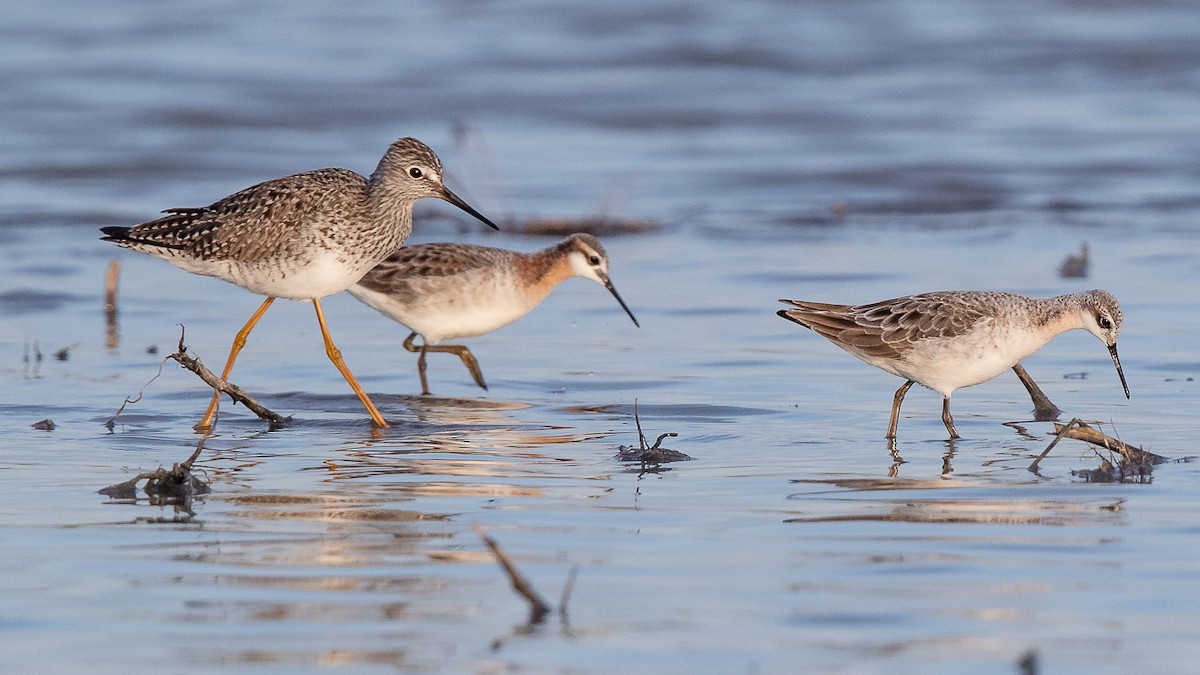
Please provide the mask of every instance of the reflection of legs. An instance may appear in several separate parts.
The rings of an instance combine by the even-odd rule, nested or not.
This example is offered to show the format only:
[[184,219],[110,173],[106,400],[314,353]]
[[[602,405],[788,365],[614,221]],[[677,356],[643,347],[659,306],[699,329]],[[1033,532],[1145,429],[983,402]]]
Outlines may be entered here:
[[950,439],[956,439],[960,437],[955,428],[953,419],[950,412],[950,397],[946,396],[943,400],[943,408],[942,419],[950,435]]
[[893,462],[888,471],[888,477],[893,478],[897,477],[899,468],[905,461],[899,454],[897,447],[895,438],[887,438],[887,446]]
[[902,401],[907,392],[915,382],[913,380],[909,380],[896,391],[890,418],[889,426],[886,438],[895,440],[899,414]]
[[[238,333],[235,337],[227,360],[221,375],[222,380],[227,381],[235,361],[240,351],[244,347],[249,334],[274,301],[276,297],[267,297]],[[210,428],[219,402],[220,392],[215,390],[202,419],[195,426],[195,430],[204,431]]]
[[956,447],[955,443],[955,439],[951,438],[946,441],[947,450],[943,457],[942,476],[949,476],[953,471],[952,464],[952,460],[954,456]]
[[1012,368],[1028,392],[1034,405],[1034,416],[1036,421],[1050,421],[1057,420],[1062,411],[1051,402],[1025,370],[1019,362]]
[[414,330],[406,339],[403,345],[406,350],[420,354],[418,361],[418,369],[422,387],[422,394],[427,396],[430,392],[427,381],[426,368],[426,352],[453,353],[459,357],[473,378],[477,385],[486,390],[488,389],[481,372],[478,361],[465,345],[429,345],[425,342],[418,348],[413,341],[417,334]]
[[327,327],[319,299],[312,299],[324,341],[327,355],[344,377],[369,413],[375,426],[381,428],[386,428],[390,426],[383,417],[354,377],[343,361],[340,351],[333,343]]

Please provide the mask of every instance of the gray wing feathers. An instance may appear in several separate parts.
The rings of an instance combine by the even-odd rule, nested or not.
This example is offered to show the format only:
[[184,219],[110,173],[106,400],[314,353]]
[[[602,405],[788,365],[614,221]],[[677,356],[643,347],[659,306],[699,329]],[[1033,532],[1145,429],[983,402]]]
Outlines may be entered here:
[[923,339],[952,337],[965,333],[979,320],[990,315],[976,302],[963,302],[963,298],[945,294],[932,293],[855,306],[838,305],[791,300],[782,300],[795,308],[779,311],[781,315],[809,328],[835,343],[870,356],[898,359],[915,344]]

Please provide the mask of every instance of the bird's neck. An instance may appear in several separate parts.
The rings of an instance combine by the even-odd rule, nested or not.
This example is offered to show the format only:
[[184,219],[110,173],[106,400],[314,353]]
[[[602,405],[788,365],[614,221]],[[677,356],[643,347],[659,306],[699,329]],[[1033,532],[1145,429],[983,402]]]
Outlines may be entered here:
[[521,266],[522,280],[528,290],[531,297],[537,302],[541,302],[560,283],[574,274],[568,258],[559,245],[547,249],[529,254]]
[[1036,305],[1032,314],[1034,324],[1039,327],[1043,327],[1050,336],[1055,336],[1070,330],[1083,328],[1083,324],[1074,294],[1068,294],[1035,301]]
[[365,203],[368,220],[374,229],[391,233],[397,240],[395,248],[399,248],[412,232],[413,201],[396,188],[389,185],[388,181],[382,178],[378,169],[366,182]]

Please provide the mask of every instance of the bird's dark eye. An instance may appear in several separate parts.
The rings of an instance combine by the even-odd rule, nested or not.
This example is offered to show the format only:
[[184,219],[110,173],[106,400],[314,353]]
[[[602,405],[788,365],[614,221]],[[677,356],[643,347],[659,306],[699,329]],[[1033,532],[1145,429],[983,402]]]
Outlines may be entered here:
[[594,266],[599,265],[601,261],[599,257],[595,255],[589,256],[589,263]]
[[1113,325],[1112,321],[1108,317],[1102,316],[1098,318],[1098,322],[1099,326],[1105,329],[1110,329]]
[[413,167],[409,169],[409,175],[415,179],[419,179],[423,177],[423,173],[421,169],[417,167]]

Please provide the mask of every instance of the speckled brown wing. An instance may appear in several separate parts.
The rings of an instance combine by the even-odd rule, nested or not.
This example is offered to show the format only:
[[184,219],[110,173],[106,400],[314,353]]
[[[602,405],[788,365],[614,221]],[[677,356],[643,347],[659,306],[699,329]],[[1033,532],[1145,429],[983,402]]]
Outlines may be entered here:
[[892,299],[858,306],[837,305],[785,299],[780,301],[793,305],[794,309],[779,310],[779,315],[809,328],[835,343],[872,357],[898,360],[914,344],[923,339],[956,336],[964,333],[988,313],[969,302],[964,302],[960,294],[931,293]]
[[190,257],[203,260],[236,259],[247,264],[270,257],[298,241],[297,233],[305,226],[337,228],[339,220],[358,213],[365,197],[366,179],[354,172],[344,169],[321,169],[267,181],[242,190],[205,207],[166,209],[167,216],[128,228],[105,228],[108,239],[128,247],[152,252],[154,248],[170,249]]
[[438,279],[460,275],[476,270],[495,266],[496,257],[512,254],[501,249],[454,243],[431,243],[402,247],[367,273],[358,283],[362,287],[391,297],[404,304],[411,304],[420,290],[417,285],[439,284]]

